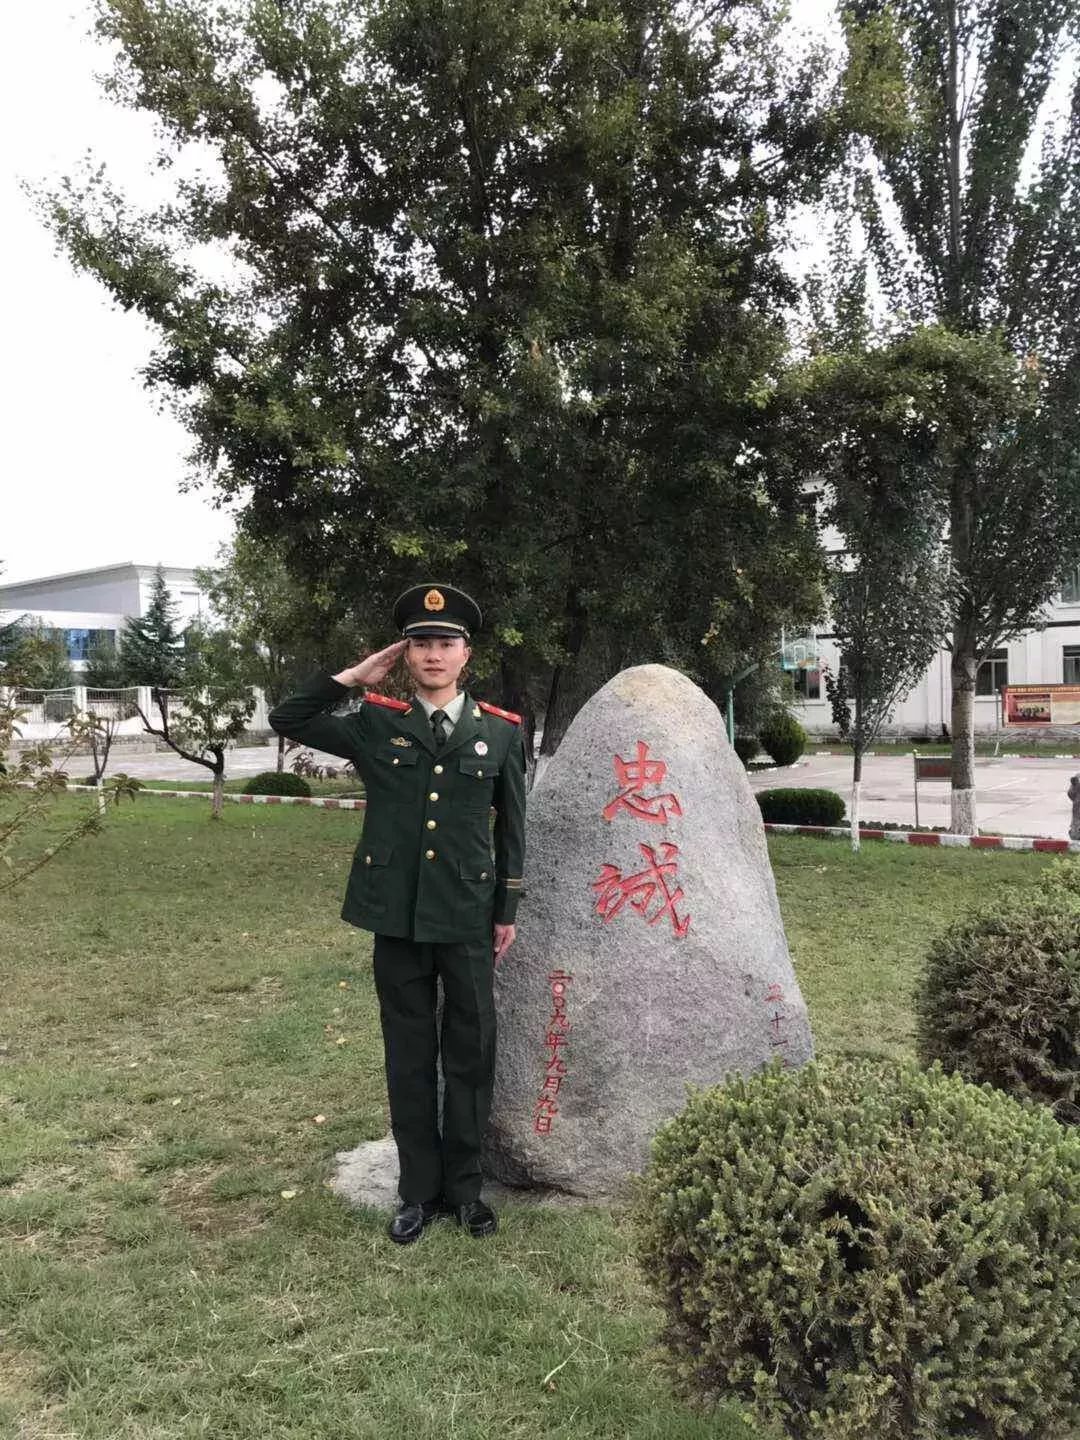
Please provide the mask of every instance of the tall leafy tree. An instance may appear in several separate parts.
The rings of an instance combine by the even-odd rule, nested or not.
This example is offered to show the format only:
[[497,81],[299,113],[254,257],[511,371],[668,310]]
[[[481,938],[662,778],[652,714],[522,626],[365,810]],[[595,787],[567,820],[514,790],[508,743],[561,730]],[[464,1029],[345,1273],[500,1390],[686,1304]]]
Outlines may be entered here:
[[[832,545],[829,586],[829,626],[839,651],[839,668],[825,676],[834,722],[854,751],[850,819],[853,849],[858,849],[863,757],[898,704],[921,678],[949,629],[949,571],[944,502],[938,483],[942,435],[950,432],[941,405],[940,334],[920,331],[895,341],[818,355],[791,369],[781,390],[782,416],[777,428],[790,432],[823,487],[822,521]],[[863,332],[858,326],[845,335],[850,342]]]
[[[953,357],[942,339],[941,397],[952,423],[940,449],[954,587],[951,619],[953,776],[952,829],[975,831],[973,701],[977,668],[991,649],[1036,623],[1076,556],[1080,519],[1080,472],[1077,417],[1080,379],[1080,78],[1065,71],[1065,115],[1048,124],[1045,111],[1051,82],[1076,31],[1078,0],[846,0],[840,9],[847,40],[846,90],[852,123],[861,138],[852,165],[853,189],[879,291],[899,325],[937,324],[956,337]],[[978,384],[964,341],[983,337],[984,384]]]
[[[666,659],[707,680],[791,608],[790,594],[770,577],[801,574],[816,563],[796,508],[754,461],[763,391],[781,362],[793,286],[779,262],[793,206],[813,199],[840,146],[819,55],[788,61],[777,39],[784,12],[779,0],[734,0],[721,6],[661,0],[367,0],[225,0],[211,8],[173,0],[99,0],[99,34],[117,50],[112,95],[157,117],[167,158],[196,141],[216,158],[215,178],[182,182],[161,210],[137,215],[99,174],[48,199],[48,219],[77,266],[96,274],[123,306],[139,308],[163,337],[147,378],[170,394],[196,440],[197,465],[223,498],[243,500],[249,534],[282,544],[290,574],[380,615],[417,572],[456,582],[483,598],[489,621],[473,664],[505,705],[531,711],[538,674],[547,676],[545,743],[552,748],[582,697],[625,659]],[[207,279],[190,257],[207,243],[236,260]]]
[[[220,547],[217,566],[195,570],[196,580],[210,601],[213,611],[239,648],[241,669],[249,684],[261,688],[268,706],[276,705],[316,663],[339,669],[349,657],[362,653],[366,642],[361,628],[337,617],[333,598],[294,580],[276,548],[239,531],[231,543]],[[277,770],[283,770],[285,739],[278,737]],[[376,648],[372,639],[367,648]]]

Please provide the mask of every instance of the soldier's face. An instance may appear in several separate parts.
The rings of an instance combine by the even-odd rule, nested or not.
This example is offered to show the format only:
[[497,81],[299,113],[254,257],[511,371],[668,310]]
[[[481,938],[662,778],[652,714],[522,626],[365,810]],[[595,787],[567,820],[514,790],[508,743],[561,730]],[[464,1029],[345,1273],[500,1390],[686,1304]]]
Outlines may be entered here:
[[411,638],[404,655],[406,666],[416,683],[434,688],[440,688],[456,682],[471,653],[471,649],[461,637],[430,636]]

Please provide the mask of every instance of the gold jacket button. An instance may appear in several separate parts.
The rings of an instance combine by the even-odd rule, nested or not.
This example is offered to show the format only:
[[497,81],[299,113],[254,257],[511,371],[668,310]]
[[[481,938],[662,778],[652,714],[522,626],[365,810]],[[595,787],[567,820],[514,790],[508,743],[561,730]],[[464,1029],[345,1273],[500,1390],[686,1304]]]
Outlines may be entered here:
[[485,881],[488,877],[488,872],[481,872],[480,878]]
[[437,822],[433,819],[429,819],[426,823],[426,828],[433,831],[437,826]]
[[392,764],[396,766],[400,763],[399,759],[395,756],[392,761]]
[[371,855],[366,853],[365,858],[365,863],[370,865],[371,861]]
[[436,801],[440,798],[438,792],[429,792],[429,801]]
[[436,764],[433,768],[433,773],[438,774],[443,774],[444,767],[440,764]]
[[433,860],[435,857],[435,851],[430,849],[425,852],[425,857],[430,860]]

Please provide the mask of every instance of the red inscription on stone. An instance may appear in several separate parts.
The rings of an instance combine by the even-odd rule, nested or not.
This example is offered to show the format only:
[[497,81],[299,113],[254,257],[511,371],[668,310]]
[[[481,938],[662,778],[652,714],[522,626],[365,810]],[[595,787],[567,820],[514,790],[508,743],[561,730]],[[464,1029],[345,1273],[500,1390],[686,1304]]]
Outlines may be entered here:
[[648,743],[638,740],[636,759],[627,761],[618,756],[613,757],[616,776],[621,792],[603,808],[602,815],[609,822],[623,809],[627,809],[634,817],[653,823],[666,823],[670,815],[681,816],[683,812],[677,796],[671,792],[646,796],[642,792],[645,788],[661,784],[666,776],[667,767],[665,761],[648,759]]
[[[640,852],[648,863],[645,869],[625,877],[617,867],[605,863],[598,878],[592,882],[592,888],[597,891],[596,911],[608,924],[628,902],[651,926],[669,914],[676,936],[683,937],[688,932],[691,916],[680,917],[676,908],[684,893],[681,887],[671,888],[668,877],[674,877],[677,871],[678,846],[662,841],[659,856],[654,846],[639,842]],[[649,915],[648,910],[655,900],[659,902]]]
[[572,974],[560,970],[548,974],[552,1003],[552,1014],[547,1023],[545,1042],[548,1049],[544,1082],[534,1108],[534,1131],[538,1134],[550,1134],[554,1116],[560,1112],[555,1100],[567,1075],[567,1068],[559,1053],[560,1049],[566,1042],[565,1037],[571,1027],[566,1015],[566,1000],[567,988],[573,978]]

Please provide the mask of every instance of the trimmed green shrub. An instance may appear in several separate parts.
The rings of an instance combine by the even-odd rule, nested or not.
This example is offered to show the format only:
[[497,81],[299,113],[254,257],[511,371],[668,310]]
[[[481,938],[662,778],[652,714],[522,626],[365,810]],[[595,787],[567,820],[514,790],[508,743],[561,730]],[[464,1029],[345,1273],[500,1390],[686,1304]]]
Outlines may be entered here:
[[734,739],[733,746],[739,759],[747,766],[761,750],[761,746],[757,737],[753,735],[743,734],[736,734]]
[[1012,1440],[1074,1440],[1080,1420],[1080,1138],[1064,1131],[1047,1111],[943,1073],[861,1059],[815,1064],[796,1072],[771,1069],[715,1089],[693,1092],[684,1111],[659,1131],[634,1211],[637,1255],[667,1310],[665,1341],[675,1374],[687,1390],[711,1401],[736,1393],[761,1421],[781,1425],[794,1440]]
[[841,825],[845,814],[845,802],[838,793],[825,789],[803,788],[775,788],[757,792],[756,797],[764,820],[771,823],[828,826]]
[[963,917],[931,945],[916,1000],[919,1057],[975,1081],[988,1083],[1019,1097],[1047,1103],[1063,1123],[1080,1124],[1080,888],[1069,889],[1070,873],[1058,871],[1043,878],[1042,890]]
[[302,777],[291,772],[264,771],[254,776],[243,786],[243,793],[255,794],[311,797],[312,791],[310,785]]
[[777,710],[759,730],[759,738],[764,749],[779,766],[793,765],[805,751],[807,740],[806,732],[796,719],[785,711]]

